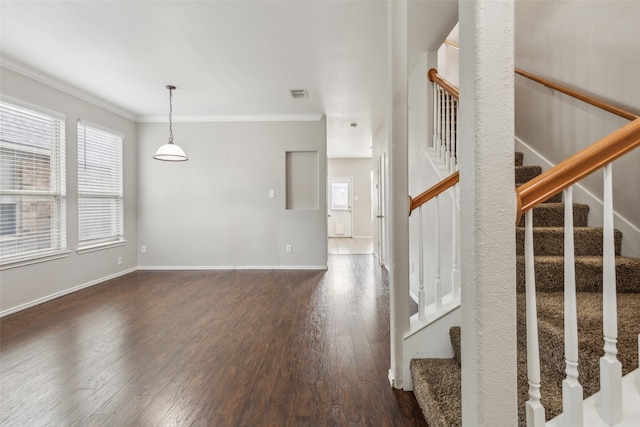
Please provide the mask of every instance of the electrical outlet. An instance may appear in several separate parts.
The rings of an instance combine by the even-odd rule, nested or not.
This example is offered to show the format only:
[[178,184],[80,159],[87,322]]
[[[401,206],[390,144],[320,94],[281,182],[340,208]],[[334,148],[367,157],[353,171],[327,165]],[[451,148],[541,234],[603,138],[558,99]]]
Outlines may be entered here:
[[123,257],[118,257],[117,261],[118,265],[122,265],[123,263]]
[[142,252],[140,253],[145,253],[147,252],[147,248],[146,245],[142,245],[140,251]]
[[286,252],[288,253],[292,253],[292,246],[291,244],[287,244],[286,247]]

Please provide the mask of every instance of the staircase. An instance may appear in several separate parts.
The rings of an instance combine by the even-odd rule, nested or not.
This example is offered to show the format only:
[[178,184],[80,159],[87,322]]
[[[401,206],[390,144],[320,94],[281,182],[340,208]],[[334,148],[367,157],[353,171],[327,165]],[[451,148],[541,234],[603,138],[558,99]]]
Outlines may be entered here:
[[[534,209],[533,214],[537,302],[541,368],[541,393],[547,421],[562,413],[562,382],[565,377],[563,309],[564,305],[563,287],[564,207],[560,193]],[[579,342],[580,353],[579,372],[585,398],[599,391],[599,359],[603,355],[602,296],[602,229],[588,226],[587,221],[589,206],[581,204],[573,204],[574,220]],[[461,425],[461,361],[460,328],[456,326],[449,331],[455,357],[451,359],[412,359],[411,366],[414,393],[423,411],[428,425],[432,427]],[[623,376],[638,367],[638,335],[640,331],[640,259],[620,256],[622,233],[615,231],[616,275],[618,295],[618,360],[622,363]],[[522,220],[517,229],[517,239],[518,385],[519,425],[526,426],[524,405],[528,397],[526,349],[524,249],[524,230]],[[516,153],[515,175],[517,184],[525,182],[542,173],[539,166],[522,166],[522,153]]]

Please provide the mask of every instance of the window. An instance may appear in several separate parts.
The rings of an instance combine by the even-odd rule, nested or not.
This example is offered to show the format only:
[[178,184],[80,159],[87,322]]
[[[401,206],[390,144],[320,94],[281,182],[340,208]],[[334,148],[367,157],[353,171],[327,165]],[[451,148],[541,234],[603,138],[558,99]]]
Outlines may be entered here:
[[83,121],[78,121],[78,207],[79,245],[80,249],[124,242],[123,225],[122,143],[124,138],[120,134]]
[[64,116],[3,97],[0,101],[0,264],[4,265],[61,253],[66,249],[65,144],[65,133]]
[[15,236],[17,229],[17,220],[16,213],[17,203],[0,203],[0,236]]
[[349,182],[331,182],[331,210],[348,210],[350,206],[349,199]]

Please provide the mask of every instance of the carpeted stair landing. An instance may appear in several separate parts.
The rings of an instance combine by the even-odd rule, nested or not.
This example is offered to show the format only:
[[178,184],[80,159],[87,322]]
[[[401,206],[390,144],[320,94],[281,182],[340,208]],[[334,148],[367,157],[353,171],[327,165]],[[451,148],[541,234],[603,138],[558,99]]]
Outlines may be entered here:
[[[562,413],[562,382],[565,377],[564,344],[563,245],[564,206],[557,195],[534,210],[534,244],[541,368],[541,392],[547,420]],[[576,269],[579,343],[579,376],[585,398],[599,391],[599,359],[603,355],[602,308],[602,229],[587,226],[588,206],[574,203]],[[450,332],[455,355],[454,359],[414,359],[411,363],[414,392],[430,427],[461,426],[461,397],[460,328],[454,327]],[[640,259],[620,256],[622,234],[617,230],[615,236],[618,309],[618,357],[623,367],[623,376],[638,367],[638,335],[640,331]],[[522,221],[516,232],[517,244],[518,396],[520,426],[525,426],[524,404],[528,398],[526,363],[526,335],[524,281],[524,233]],[[516,185],[540,174],[540,167],[522,166],[522,155],[516,152]]]

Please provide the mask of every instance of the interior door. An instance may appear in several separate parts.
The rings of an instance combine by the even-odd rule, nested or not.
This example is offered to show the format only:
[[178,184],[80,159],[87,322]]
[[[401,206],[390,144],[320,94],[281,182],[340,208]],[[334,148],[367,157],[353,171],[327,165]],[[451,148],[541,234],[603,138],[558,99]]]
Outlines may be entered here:
[[352,237],[352,178],[329,178],[328,181],[328,236],[331,237]]
[[377,191],[376,204],[376,213],[378,229],[377,232],[377,251],[380,265],[385,265],[386,261],[386,240],[385,236],[386,232],[385,227],[385,195],[386,197],[385,188],[385,166],[386,160],[384,154],[377,159],[377,176],[376,187]]

